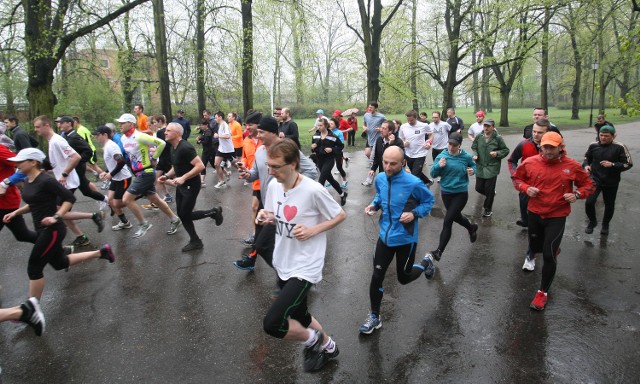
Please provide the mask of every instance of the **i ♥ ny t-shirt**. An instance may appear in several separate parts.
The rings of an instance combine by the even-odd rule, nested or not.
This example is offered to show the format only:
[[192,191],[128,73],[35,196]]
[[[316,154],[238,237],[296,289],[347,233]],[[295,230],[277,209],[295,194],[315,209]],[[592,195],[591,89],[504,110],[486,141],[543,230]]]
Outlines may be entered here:
[[295,225],[301,224],[310,227],[335,217],[340,213],[341,207],[322,185],[300,174],[301,180],[299,184],[285,193],[282,184],[275,180],[269,184],[265,204],[265,209],[274,213],[276,220],[276,236],[273,260],[273,265],[280,279],[300,278],[315,284],[322,280],[322,273],[326,248],[326,232],[321,233],[307,240],[299,241],[293,236],[292,232]]

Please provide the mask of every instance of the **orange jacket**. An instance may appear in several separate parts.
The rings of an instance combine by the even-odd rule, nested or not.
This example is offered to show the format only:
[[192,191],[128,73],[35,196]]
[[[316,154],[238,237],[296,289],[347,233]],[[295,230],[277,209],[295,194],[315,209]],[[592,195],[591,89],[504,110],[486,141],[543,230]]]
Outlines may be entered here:
[[235,122],[229,124],[230,129],[232,137],[233,147],[236,148],[242,148],[243,146],[243,133],[242,126],[237,121],[233,121]]
[[[246,137],[243,142],[243,149],[242,160],[246,168],[251,169],[253,165],[255,158],[256,149],[262,145],[261,140],[257,140],[257,144],[252,137]],[[260,180],[258,179],[252,182],[252,190],[260,190]]]

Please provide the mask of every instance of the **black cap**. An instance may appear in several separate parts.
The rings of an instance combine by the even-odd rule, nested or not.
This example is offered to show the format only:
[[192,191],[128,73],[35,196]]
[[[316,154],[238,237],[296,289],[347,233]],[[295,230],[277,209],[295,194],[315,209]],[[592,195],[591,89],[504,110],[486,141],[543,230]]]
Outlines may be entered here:
[[180,109],[176,112],[179,113],[184,113],[186,112],[182,109]]
[[74,121],[72,117],[70,116],[68,116],[64,115],[66,116],[61,116],[55,119],[55,122],[62,122],[73,123]]
[[258,126],[260,130],[278,134],[279,130],[278,129],[278,123],[276,119],[272,116],[265,116],[260,119]]
[[449,135],[448,143],[455,145],[461,145],[463,140],[461,134],[458,132],[454,132]]
[[256,112],[253,112],[248,115],[245,120],[245,124],[259,124],[262,117],[263,116],[261,112]]
[[486,119],[485,121],[484,119],[483,125],[495,126],[495,121],[492,119]]
[[104,134],[111,135],[112,132],[110,128],[105,125],[101,125],[97,127],[96,128],[92,133],[93,135]]

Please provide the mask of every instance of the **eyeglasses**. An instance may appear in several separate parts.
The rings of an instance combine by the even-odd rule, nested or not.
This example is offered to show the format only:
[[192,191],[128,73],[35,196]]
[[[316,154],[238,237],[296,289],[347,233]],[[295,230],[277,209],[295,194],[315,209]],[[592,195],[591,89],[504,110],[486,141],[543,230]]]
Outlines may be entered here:
[[287,165],[290,165],[287,163],[279,165],[277,165],[269,164],[268,162],[264,164],[269,168],[274,170],[278,170]]

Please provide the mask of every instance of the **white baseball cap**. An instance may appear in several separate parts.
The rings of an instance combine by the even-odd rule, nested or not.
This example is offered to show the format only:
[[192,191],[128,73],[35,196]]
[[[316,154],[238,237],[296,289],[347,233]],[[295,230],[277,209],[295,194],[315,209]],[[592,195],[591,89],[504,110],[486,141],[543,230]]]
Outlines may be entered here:
[[119,123],[129,122],[135,124],[137,123],[137,121],[136,117],[129,113],[125,113],[120,116],[121,117],[115,120],[115,121]]
[[20,162],[28,160],[34,160],[42,163],[46,157],[44,153],[40,150],[36,148],[26,148],[22,149],[16,156],[6,159],[9,161],[16,162]]

